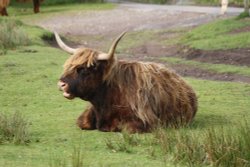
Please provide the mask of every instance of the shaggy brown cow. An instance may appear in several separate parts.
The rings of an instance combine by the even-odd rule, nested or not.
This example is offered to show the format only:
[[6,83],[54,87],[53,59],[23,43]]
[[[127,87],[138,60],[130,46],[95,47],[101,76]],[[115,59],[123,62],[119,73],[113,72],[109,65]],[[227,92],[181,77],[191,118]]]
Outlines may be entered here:
[[[7,6],[9,5],[10,0],[0,0],[0,12],[2,16],[8,16],[7,10]],[[40,2],[44,1],[42,0],[32,0],[33,2],[33,7],[34,13],[39,13],[40,11]],[[27,2],[31,0],[29,0],[17,0],[17,2]]]
[[91,103],[90,107],[78,118],[78,126],[82,129],[97,129],[101,131],[119,131],[125,129],[132,133],[135,132],[148,132],[160,124],[167,125],[176,126],[190,123],[193,119],[197,110],[197,99],[194,91],[179,75],[161,65],[154,63],[150,63],[118,60],[114,53],[117,45],[119,41],[125,33],[122,33],[113,43],[108,53],[101,52],[87,48],[83,48],[73,49],[64,44],[57,33],[55,33],[56,40],[61,48],[73,55],[64,63],[64,71],[58,83],[59,88],[63,91],[64,97],[71,99],[78,97]]

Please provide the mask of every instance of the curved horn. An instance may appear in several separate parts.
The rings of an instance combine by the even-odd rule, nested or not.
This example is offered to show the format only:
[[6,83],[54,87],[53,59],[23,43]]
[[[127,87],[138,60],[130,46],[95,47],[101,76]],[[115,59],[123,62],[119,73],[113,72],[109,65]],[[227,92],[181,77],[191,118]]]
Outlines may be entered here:
[[108,54],[103,53],[98,55],[98,60],[108,60],[112,57],[113,57],[116,47],[118,43],[121,39],[126,33],[126,31],[125,31],[122,33],[115,39],[110,48]]
[[57,42],[61,49],[62,49],[67,52],[71,54],[74,54],[75,53],[77,49],[71,48],[64,43],[61,39],[57,32],[54,32],[55,37]]

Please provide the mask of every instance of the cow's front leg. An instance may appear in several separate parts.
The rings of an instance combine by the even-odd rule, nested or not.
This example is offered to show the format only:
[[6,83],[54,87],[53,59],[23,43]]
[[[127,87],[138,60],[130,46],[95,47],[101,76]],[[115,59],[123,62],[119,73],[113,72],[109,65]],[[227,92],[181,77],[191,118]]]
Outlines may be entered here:
[[95,113],[93,107],[89,107],[91,108],[86,109],[79,117],[77,121],[78,126],[83,130],[85,129],[86,130],[91,130],[96,129],[96,118]]

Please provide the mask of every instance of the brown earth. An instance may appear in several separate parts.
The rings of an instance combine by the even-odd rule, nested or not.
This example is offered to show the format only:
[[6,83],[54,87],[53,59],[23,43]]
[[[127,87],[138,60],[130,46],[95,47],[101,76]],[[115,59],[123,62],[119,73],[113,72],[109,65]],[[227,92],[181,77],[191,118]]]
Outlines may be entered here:
[[206,62],[218,64],[227,64],[241,66],[250,66],[250,48],[242,48],[240,49],[235,49],[223,50],[207,51],[196,49],[185,49],[184,48],[185,52],[182,52],[181,56],[189,60],[193,60],[202,62]]

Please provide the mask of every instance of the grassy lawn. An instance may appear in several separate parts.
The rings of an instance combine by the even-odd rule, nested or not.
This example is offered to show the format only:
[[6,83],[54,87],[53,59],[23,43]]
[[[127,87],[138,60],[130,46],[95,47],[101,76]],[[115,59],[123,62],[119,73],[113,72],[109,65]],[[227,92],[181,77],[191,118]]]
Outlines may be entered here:
[[[137,134],[131,135],[124,133],[105,133],[97,131],[81,131],[76,127],[75,120],[88,104],[80,100],[67,101],[58,90],[56,85],[62,71],[62,66],[68,55],[58,49],[46,45],[40,38],[49,33],[39,28],[21,25],[24,31],[28,36],[30,40],[30,44],[25,44],[10,48],[6,47],[7,52],[0,55],[0,114],[12,115],[16,112],[20,112],[28,123],[29,137],[29,141],[25,144],[14,144],[12,139],[4,139],[0,129],[0,166],[17,167],[21,167],[34,166],[39,167],[50,166],[54,167],[69,166],[132,166],[184,166],[220,166],[233,166],[231,162],[236,162],[235,165],[242,165],[249,166],[250,155],[249,150],[250,129],[248,120],[250,120],[249,107],[250,109],[250,85],[246,84],[226,82],[219,82],[186,78],[187,81],[193,86],[197,93],[199,98],[199,110],[193,124],[187,128],[159,130],[153,133],[147,134]],[[210,64],[211,68],[218,68]]]
[[[15,145],[10,142],[0,144],[0,166],[48,166],[55,163],[59,163],[63,160],[68,164],[72,164],[72,157],[75,157],[74,147],[81,151],[84,165],[91,166],[163,166],[167,164],[171,166],[171,161],[165,162],[158,144],[154,142],[155,138],[154,134],[136,135],[139,144],[135,146],[123,146],[128,148],[121,149],[107,147],[107,141],[116,142],[123,135],[119,133],[104,133],[96,131],[82,131],[77,128],[75,124],[75,120],[85,107],[87,103],[80,100],[69,101],[63,98],[61,94],[57,89],[56,84],[62,70],[62,65],[67,57],[64,53],[57,49],[44,46],[28,46],[12,51],[8,51],[7,55],[0,56],[0,73],[1,77],[0,92],[1,112],[12,114],[17,111],[21,112],[30,123],[30,130],[31,142],[27,145]],[[202,133],[211,127],[220,128],[236,128],[246,120],[250,119],[249,109],[250,107],[250,85],[237,83],[206,81],[206,80],[187,79],[197,92],[199,97],[199,111],[192,128],[186,130],[187,134],[191,133]],[[30,50],[34,52],[26,52]]]
[[193,48],[207,50],[228,49],[241,48],[245,48],[250,46],[250,33],[249,31],[240,33],[230,33],[234,30],[245,27],[246,26],[250,26],[250,20],[249,18],[243,19],[238,19],[234,18],[234,19],[221,20],[204,25],[198,27],[188,33],[181,39],[181,43],[182,43],[189,46]]

